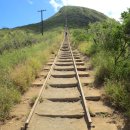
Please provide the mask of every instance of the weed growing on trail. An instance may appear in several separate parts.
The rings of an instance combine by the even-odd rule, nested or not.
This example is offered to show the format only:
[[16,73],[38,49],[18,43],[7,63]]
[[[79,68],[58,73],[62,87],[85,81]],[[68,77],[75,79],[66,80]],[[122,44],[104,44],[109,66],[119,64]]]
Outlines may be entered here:
[[32,97],[32,99],[30,101],[30,105],[32,108],[37,98],[37,96],[36,96]]

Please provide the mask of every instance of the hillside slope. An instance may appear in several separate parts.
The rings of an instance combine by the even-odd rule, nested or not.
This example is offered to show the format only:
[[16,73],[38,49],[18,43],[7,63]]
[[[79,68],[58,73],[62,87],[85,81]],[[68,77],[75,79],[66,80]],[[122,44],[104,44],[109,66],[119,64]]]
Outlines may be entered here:
[[[95,10],[93,10],[88,8],[72,6],[65,6],[61,8],[58,13],[55,14],[55,15],[44,21],[44,28],[45,30],[59,26],[64,26],[65,24],[65,19],[67,15],[68,22],[68,26],[71,27],[75,28],[78,27],[85,27],[90,23],[92,23],[98,21],[102,21],[108,18],[107,16]],[[37,24],[32,24],[20,27],[20,28],[33,30],[36,31],[40,31],[40,23],[35,23]]]

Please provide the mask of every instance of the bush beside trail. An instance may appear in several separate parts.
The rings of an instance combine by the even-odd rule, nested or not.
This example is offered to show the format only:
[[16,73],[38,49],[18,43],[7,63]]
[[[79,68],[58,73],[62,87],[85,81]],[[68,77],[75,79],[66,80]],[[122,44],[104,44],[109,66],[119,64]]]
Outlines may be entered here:
[[90,24],[89,27],[83,30],[83,29],[76,30],[72,30],[72,41],[75,47],[76,46],[83,53],[91,57],[91,61],[93,66],[94,66],[96,71],[95,78],[95,83],[94,81],[95,86],[104,86],[106,91],[106,96],[110,102],[110,104],[119,110],[123,111],[124,113],[125,114],[130,116],[130,99],[130,93],[129,95],[130,89],[130,38],[129,36],[130,32],[128,28],[129,28],[130,18],[130,9],[128,9],[128,11],[122,13],[122,24],[112,19],[109,19],[102,22],[97,22],[93,24]]

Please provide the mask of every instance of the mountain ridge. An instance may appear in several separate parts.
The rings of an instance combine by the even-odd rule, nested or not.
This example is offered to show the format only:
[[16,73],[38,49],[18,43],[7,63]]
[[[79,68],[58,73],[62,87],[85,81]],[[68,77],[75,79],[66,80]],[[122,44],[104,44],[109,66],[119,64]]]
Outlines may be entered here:
[[[107,16],[102,13],[95,10],[83,7],[73,6],[65,6],[63,7],[55,14],[46,20],[44,22],[44,30],[46,30],[56,27],[60,26],[64,26],[66,22],[65,23],[66,16],[67,18],[68,26],[73,28],[77,28],[88,27],[86,26],[90,23],[93,23],[98,21],[102,21],[108,18]],[[28,29],[38,32],[40,31],[40,24],[42,23],[33,23],[35,24],[31,24],[19,27],[17,28],[24,29]]]

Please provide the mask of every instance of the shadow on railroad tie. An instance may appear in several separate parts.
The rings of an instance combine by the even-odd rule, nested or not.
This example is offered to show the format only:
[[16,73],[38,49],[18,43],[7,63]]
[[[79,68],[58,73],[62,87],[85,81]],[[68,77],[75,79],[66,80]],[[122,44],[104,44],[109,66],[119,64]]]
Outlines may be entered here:
[[124,124],[123,128],[119,127],[118,130],[130,130],[130,119],[127,119],[124,123]]

